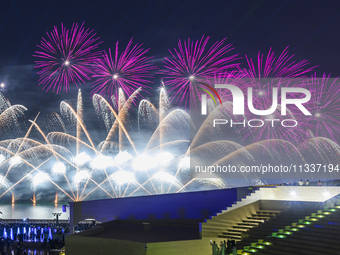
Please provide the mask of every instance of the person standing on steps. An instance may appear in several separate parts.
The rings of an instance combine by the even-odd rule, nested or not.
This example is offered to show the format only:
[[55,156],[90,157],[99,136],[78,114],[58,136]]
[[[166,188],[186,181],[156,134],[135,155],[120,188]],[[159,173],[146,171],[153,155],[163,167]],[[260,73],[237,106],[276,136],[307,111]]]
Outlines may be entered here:
[[221,255],[225,255],[225,254],[226,248],[225,250],[226,246],[225,248],[225,242],[224,244],[221,240],[220,247],[220,253]]
[[217,255],[218,246],[214,240],[213,243],[211,239],[210,242],[210,243],[212,247],[212,255]]

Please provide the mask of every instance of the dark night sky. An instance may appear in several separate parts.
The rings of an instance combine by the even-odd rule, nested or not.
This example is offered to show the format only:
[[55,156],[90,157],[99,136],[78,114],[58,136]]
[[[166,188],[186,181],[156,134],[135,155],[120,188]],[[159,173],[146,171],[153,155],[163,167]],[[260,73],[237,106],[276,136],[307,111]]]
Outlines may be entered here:
[[[295,60],[309,59],[312,65],[320,65],[317,69],[318,74],[325,72],[330,73],[334,76],[340,76],[338,59],[340,55],[339,38],[340,24],[339,1],[313,1],[309,0],[287,1],[268,0],[210,1],[89,1],[85,0],[77,1],[24,1],[3,1],[0,11],[0,80],[6,83],[6,88],[1,91],[12,103],[25,105],[29,110],[25,115],[29,118],[33,118],[38,111],[45,111],[49,109],[59,112],[59,104],[62,99],[76,99],[76,89],[72,90],[69,94],[61,93],[57,95],[52,92],[46,93],[37,84],[38,77],[35,73],[33,55],[42,37],[56,25],[60,27],[61,22],[70,27],[74,21],[79,23],[86,22],[85,26],[94,29],[104,42],[99,49],[107,49],[114,46],[117,39],[124,44],[133,36],[134,41],[144,43],[145,47],[151,48],[150,55],[155,56],[156,64],[161,67],[163,57],[169,55],[167,49],[176,47],[179,39],[198,39],[203,35],[211,36],[211,42],[228,37],[227,41],[233,44],[235,48],[234,52],[242,56],[247,55],[255,57],[259,49],[266,54],[271,46],[279,54],[286,46],[290,45],[290,53],[295,53]],[[82,85],[85,104],[89,99],[90,83]],[[154,88],[159,87],[159,77],[155,82]],[[152,94],[156,95],[158,91],[154,90]]]
[[[33,55],[42,37],[55,26],[60,27],[61,21],[69,28],[73,22],[81,23],[85,21],[85,27],[94,29],[103,42],[100,47],[101,51],[113,47],[118,39],[123,46],[133,37],[135,42],[144,43],[145,48],[151,48],[150,55],[155,57],[155,64],[161,67],[163,58],[169,55],[168,49],[176,47],[179,39],[185,40],[189,38],[196,40],[204,35],[212,37],[209,44],[227,37],[227,42],[234,45],[234,53],[256,57],[258,50],[266,54],[271,46],[279,54],[286,46],[290,45],[290,53],[295,55],[294,60],[299,61],[306,59],[310,60],[312,66],[319,65],[316,70],[320,76],[324,72],[331,73],[333,77],[340,76],[340,48],[339,44],[340,34],[340,0],[297,0],[293,1],[267,0],[176,1],[172,0],[164,1],[135,1],[119,0],[91,1],[87,0],[69,1],[46,0],[42,1],[8,1],[1,1],[0,16],[0,81],[5,83],[6,87],[0,90],[12,104],[21,104],[27,107],[26,120],[34,118],[40,110],[44,116],[51,111],[59,112],[59,105],[62,100],[77,100],[77,90],[74,86],[68,94],[62,92],[58,94],[51,92],[45,93],[38,85],[38,77],[35,73]],[[100,136],[106,134],[104,125],[98,128],[95,114],[90,99],[91,83],[81,85],[86,110],[91,110],[90,117],[85,116],[86,126]],[[161,78],[156,76],[151,94],[157,96]],[[55,190],[50,189],[44,196],[49,192],[54,196]],[[39,124],[44,117],[39,117]],[[96,139],[95,143],[102,140]],[[244,63],[245,59],[239,60]]]

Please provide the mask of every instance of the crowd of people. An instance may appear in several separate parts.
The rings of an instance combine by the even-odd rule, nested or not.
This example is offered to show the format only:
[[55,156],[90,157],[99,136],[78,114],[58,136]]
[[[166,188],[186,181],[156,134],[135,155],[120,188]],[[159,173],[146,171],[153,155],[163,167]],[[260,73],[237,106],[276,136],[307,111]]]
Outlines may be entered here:
[[[59,223],[29,222],[22,222],[18,223],[0,223],[0,254],[13,254],[17,255],[27,254],[28,247],[38,248],[43,250],[60,249],[65,246],[65,235],[70,234],[70,229],[69,224],[65,223]],[[79,232],[84,231],[91,228],[94,223],[92,222],[85,222],[75,225],[75,232]]]
[[222,255],[237,254],[236,244],[235,240],[232,240],[228,239],[227,242],[225,240],[220,242],[220,245],[219,245],[214,241],[211,240],[210,243],[212,247],[212,255]]
[[287,186],[323,186],[323,184],[320,180],[312,182],[310,182],[307,178],[306,180],[300,179],[298,181],[289,183],[283,183],[280,185]]

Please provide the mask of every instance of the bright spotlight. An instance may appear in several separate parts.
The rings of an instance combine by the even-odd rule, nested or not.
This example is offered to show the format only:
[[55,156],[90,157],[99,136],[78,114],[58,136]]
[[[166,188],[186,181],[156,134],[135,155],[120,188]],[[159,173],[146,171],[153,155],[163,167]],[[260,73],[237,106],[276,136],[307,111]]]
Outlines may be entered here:
[[145,171],[149,169],[153,168],[157,166],[157,164],[153,158],[147,155],[142,154],[135,158],[133,162],[133,168],[136,170]]
[[37,173],[34,177],[33,175],[32,184],[35,189],[38,185],[43,183],[49,180],[49,175],[46,173],[41,172]]
[[327,191],[326,190],[323,194],[324,197],[329,197],[330,195],[331,194]]
[[2,89],[3,88],[5,87],[5,83],[2,82],[0,85]]
[[133,156],[127,152],[125,151],[120,151],[118,155],[115,158],[115,162],[120,166],[124,165],[133,158]]
[[263,96],[264,94],[264,93],[261,89],[258,93],[259,96]]
[[118,79],[118,74],[114,74],[113,77],[113,79]]
[[315,115],[315,117],[321,117],[321,113],[319,112],[318,111]]
[[64,63],[67,67],[70,63],[67,59]]
[[291,191],[290,194],[293,198],[294,197],[298,194],[294,191]]
[[160,165],[164,166],[170,163],[174,158],[174,156],[169,152],[164,152],[160,153],[157,157],[158,161]]
[[192,75],[190,77],[189,75],[189,80],[192,81],[196,78],[194,77],[196,76]]
[[110,180],[114,181],[117,185],[122,186],[122,185],[136,182],[135,178],[133,173],[121,170],[119,170],[109,176]]
[[89,161],[91,160],[91,155],[90,157],[87,153],[83,152],[74,157],[73,158],[72,160],[76,165],[81,166],[85,164]]
[[9,162],[12,167],[16,166],[22,163],[21,157],[19,156],[15,156],[11,158]]
[[108,156],[106,156],[101,154],[99,155],[93,159],[91,163],[91,167],[95,169],[105,169],[111,166],[115,166],[115,164],[114,159]]
[[66,174],[66,168],[64,164],[60,162],[56,162],[51,171],[54,174]]
[[79,170],[74,176],[73,181],[75,186],[78,186],[80,183],[84,182],[91,177],[91,175],[89,171],[85,170]]

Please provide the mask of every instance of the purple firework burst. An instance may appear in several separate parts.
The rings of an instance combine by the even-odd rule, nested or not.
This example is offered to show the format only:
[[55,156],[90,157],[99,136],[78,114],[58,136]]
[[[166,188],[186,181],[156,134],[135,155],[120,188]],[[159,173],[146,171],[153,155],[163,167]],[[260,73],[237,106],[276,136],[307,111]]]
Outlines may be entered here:
[[310,130],[316,137],[320,137],[319,136],[331,139],[339,144],[340,144],[340,99],[339,95],[340,89],[340,82],[339,78],[330,78],[330,75],[323,74],[323,76],[319,78],[314,75],[309,79],[307,80],[306,85],[307,89],[311,92],[311,98],[309,102],[305,104],[306,107],[312,115],[306,116],[301,113],[301,111],[297,111],[295,114],[301,121],[305,128]]
[[241,70],[245,73],[246,77],[253,79],[255,81],[261,81],[261,79],[266,78],[278,79],[285,78],[292,78],[305,77],[305,75],[312,71],[316,66],[312,67],[306,67],[310,64],[308,60],[303,60],[299,62],[292,61],[293,55],[289,55],[288,48],[290,46],[287,46],[277,59],[274,52],[271,47],[270,49],[265,59],[264,60],[264,55],[259,52],[257,58],[257,63],[254,64],[253,60],[246,55],[246,59],[248,64],[248,68],[244,68]]
[[[272,90],[261,90],[261,96],[258,96],[258,100],[252,102],[254,109],[263,111],[271,109],[274,111],[270,115],[258,116],[260,115],[255,115],[248,110],[246,113],[246,121],[248,125],[247,127],[243,129],[243,139],[250,139],[251,142],[257,142],[263,140],[273,139],[276,140],[278,139],[288,141],[293,144],[299,144],[303,142],[309,138],[309,134],[305,131],[304,126],[299,121],[295,115],[294,112],[287,108],[286,116],[281,116],[281,105],[278,101],[274,109],[273,102],[273,95]],[[256,90],[254,94],[258,93]],[[278,92],[280,87],[278,86]]]
[[152,70],[156,69],[151,63],[152,57],[147,57],[146,53],[150,50],[142,48],[142,44],[135,44],[133,47],[133,41],[131,39],[125,49],[120,54],[118,48],[118,41],[117,41],[114,54],[111,53],[111,49],[109,49],[109,53],[104,52],[101,59],[98,60],[95,66],[93,78],[96,78],[93,82],[91,94],[99,94],[110,97],[114,95],[117,99],[119,87],[123,90],[127,96],[130,96],[134,91],[140,87],[144,88],[149,88],[148,84],[152,83],[149,79],[153,77]]
[[50,90],[58,92],[62,90],[67,92],[70,88],[70,84],[78,84],[85,83],[85,80],[90,80],[92,72],[92,65],[98,57],[99,53],[94,51],[101,42],[98,41],[99,39],[93,31],[84,27],[84,23],[80,26],[76,23],[73,24],[70,30],[65,27],[62,22],[61,27],[61,32],[60,34],[56,25],[50,33],[47,32],[47,39],[42,38],[40,45],[36,45],[40,48],[33,56],[37,57],[42,60],[35,61],[36,65],[35,68],[41,69],[36,73],[40,76],[38,86],[41,85],[46,92]]
[[215,74],[237,67],[239,64],[233,62],[238,59],[237,54],[229,56],[225,55],[234,48],[230,44],[224,45],[226,39],[215,42],[208,50],[207,47],[209,37],[203,37],[195,42],[189,39],[183,43],[179,39],[178,48],[173,51],[169,50],[169,51],[173,58],[165,58],[164,65],[165,70],[162,71],[165,84],[172,87],[168,91],[173,93],[172,97],[176,99],[176,104],[183,104],[187,107],[189,103],[189,98],[201,94],[201,92],[198,88],[199,83],[207,79],[214,79]]
[[[275,57],[274,50],[270,49],[266,57],[259,52],[255,64],[251,58],[246,57],[248,68],[243,68],[242,71],[244,73],[246,82],[252,89],[252,104],[254,109],[263,111],[272,108],[274,98],[277,98],[277,106],[274,112],[269,116],[263,118],[254,125],[263,125],[263,128],[248,128],[244,130],[244,136],[251,138],[254,143],[266,139],[282,139],[293,143],[298,144],[306,140],[310,135],[305,131],[303,123],[299,123],[296,127],[286,128],[279,122],[283,121],[290,125],[294,124],[286,119],[299,120],[295,114],[294,109],[288,109],[287,116],[282,117],[280,113],[281,109],[281,96],[280,91],[282,87],[302,87],[305,79],[302,79],[316,67],[308,67],[310,61],[304,60],[298,62],[292,61],[293,55],[288,55],[288,47],[277,57]],[[257,119],[260,117],[248,111],[246,113],[248,119]],[[274,88],[278,93],[273,94]],[[275,119],[274,123],[271,119]]]
[[[236,86],[241,89],[244,93],[247,91],[247,85],[246,80],[243,73],[236,70],[231,70],[233,71],[226,71],[219,73],[215,74],[213,79],[207,79],[207,83],[213,87],[214,87],[215,84],[230,84]],[[230,91],[226,89],[217,89],[221,98],[222,102],[230,101],[234,100]]]

